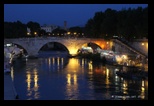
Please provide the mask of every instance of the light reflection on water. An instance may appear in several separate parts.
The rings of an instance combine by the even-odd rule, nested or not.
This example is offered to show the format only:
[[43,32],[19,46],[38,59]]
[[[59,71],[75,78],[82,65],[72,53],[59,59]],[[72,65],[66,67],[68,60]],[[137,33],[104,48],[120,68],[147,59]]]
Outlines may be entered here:
[[130,99],[148,99],[148,80],[130,80],[122,78],[116,75],[115,72],[116,67],[107,65],[105,66],[102,65],[86,59],[81,59],[61,57],[52,57],[48,58],[42,58],[31,60],[29,59],[25,66],[21,68],[15,67],[14,65],[13,76],[15,85],[17,92],[19,95],[19,99],[24,100],[94,100],[115,99],[123,99],[121,100]]
[[38,91],[39,87],[38,82],[39,78],[38,80],[38,74],[37,69],[33,69],[32,71],[27,71],[26,74],[27,72],[26,76],[27,90],[27,95],[28,97],[32,97],[34,98],[29,98],[29,100],[35,98],[33,99],[38,99],[40,96]]

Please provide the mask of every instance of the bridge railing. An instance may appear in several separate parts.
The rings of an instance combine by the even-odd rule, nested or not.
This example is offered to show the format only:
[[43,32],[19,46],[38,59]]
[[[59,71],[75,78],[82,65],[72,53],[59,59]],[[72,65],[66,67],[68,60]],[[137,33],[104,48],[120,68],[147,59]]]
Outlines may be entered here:
[[106,40],[102,38],[91,38],[79,37],[32,37],[34,38],[30,37],[25,37],[27,38],[15,38],[7,39],[3,39],[7,41],[8,40],[17,40],[17,39],[21,41],[28,41],[41,40],[55,40],[68,39],[73,39],[78,40],[76,39],[85,40],[91,40],[91,39],[95,40],[96,39],[96,40],[100,39],[101,40]]

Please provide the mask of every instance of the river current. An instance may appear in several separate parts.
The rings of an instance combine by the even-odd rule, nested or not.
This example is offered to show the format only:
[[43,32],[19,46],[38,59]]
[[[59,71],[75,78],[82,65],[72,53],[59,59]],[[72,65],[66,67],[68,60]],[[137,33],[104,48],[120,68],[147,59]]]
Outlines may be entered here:
[[116,66],[108,65],[104,65],[100,63],[86,59],[70,58],[68,58],[64,53],[63,55],[59,54],[51,54],[53,55],[45,54],[47,55],[42,55],[37,59],[29,59],[28,58],[26,62],[19,61],[21,60],[15,61],[11,74],[15,87],[19,97],[19,100],[148,100],[148,80],[143,80],[127,79],[117,76],[115,72],[117,68]]

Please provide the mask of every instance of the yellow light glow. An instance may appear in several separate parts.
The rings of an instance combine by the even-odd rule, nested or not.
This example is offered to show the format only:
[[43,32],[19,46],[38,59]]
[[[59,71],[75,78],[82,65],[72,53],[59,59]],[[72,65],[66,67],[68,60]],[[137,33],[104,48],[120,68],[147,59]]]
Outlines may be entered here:
[[88,64],[89,68],[89,70],[93,70],[92,62],[91,60]]
[[37,91],[38,89],[38,75],[36,73],[34,76],[34,91]]
[[34,83],[34,88],[33,86],[34,92],[34,98],[39,98],[39,92],[37,92],[39,87],[38,84],[38,73],[36,69],[34,69],[34,79],[33,77]]
[[109,69],[106,69],[106,76],[108,79],[109,75]]
[[146,91],[145,90],[145,88],[143,87],[141,87],[142,92]]
[[105,83],[107,84],[106,87],[107,88],[109,88],[109,69],[106,68],[106,78]]
[[38,32],[34,32],[35,36],[37,33]]
[[141,44],[144,45],[144,43]]
[[[76,99],[75,100],[78,98],[78,91],[79,93],[78,89],[77,78],[78,78],[76,74],[72,75],[71,74],[67,74],[66,78],[67,80],[66,89],[65,93],[67,97],[67,99],[72,100]],[[71,81],[75,82],[71,84]],[[73,78],[73,79],[72,80],[72,78]]]
[[142,80],[142,85],[144,88],[144,80]]
[[87,42],[86,44],[83,44],[82,47],[87,47],[88,46]]
[[31,75],[29,71],[26,76],[27,76],[27,81],[26,79],[27,85],[27,90],[30,90],[31,82]]
[[124,82],[123,87],[126,87],[126,84]]
[[70,34],[70,32],[67,32],[67,34]]
[[127,83],[124,79],[123,86],[123,91],[124,89],[123,93],[126,94],[127,92],[127,88],[128,90],[127,85]]
[[74,81],[74,85],[78,84],[77,83],[77,75],[75,73],[73,77]]
[[76,71],[77,70],[76,67],[78,67],[78,63],[75,61],[78,61],[74,58],[71,58],[69,61],[68,67],[72,68],[71,69],[71,71]]
[[71,75],[69,74],[67,74],[67,84],[70,85],[71,85]]
[[128,59],[127,55],[122,55],[123,60],[124,59]]
[[77,50],[73,48],[70,49],[70,54],[72,55],[76,55],[77,54]]

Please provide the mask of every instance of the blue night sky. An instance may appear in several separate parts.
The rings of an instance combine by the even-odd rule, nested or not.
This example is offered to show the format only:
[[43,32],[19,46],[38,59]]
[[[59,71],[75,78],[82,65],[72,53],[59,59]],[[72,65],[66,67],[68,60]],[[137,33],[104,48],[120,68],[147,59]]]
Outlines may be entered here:
[[67,27],[80,26],[80,25],[84,26],[87,21],[91,18],[93,18],[94,14],[101,11],[103,12],[108,8],[119,11],[123,8],[128,9],[129,7],[133,9],[134,8],[136,8],[140,6],[144,8],[148,6],[148,4],[4,4],[4,21],[7,22],[15,22],[18,20],[25,24],[30,21],[36,22],[40,24],[41,25],[47,24],[48,25],[53,25],[64,26],[64,21],[67,21]]

